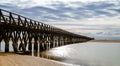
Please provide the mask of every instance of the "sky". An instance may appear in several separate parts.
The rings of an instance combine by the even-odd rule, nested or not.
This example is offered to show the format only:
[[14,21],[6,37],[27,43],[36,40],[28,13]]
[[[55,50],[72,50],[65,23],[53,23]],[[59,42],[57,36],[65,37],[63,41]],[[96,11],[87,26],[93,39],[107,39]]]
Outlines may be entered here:
[[91,37],[97,39],[116,40],[120,40],[120,0],[0,0],[0,8],[3,9],[14,12],[38,21],[51,25],[56,27],[61,28],[70,32],[71,32],[82,35]]

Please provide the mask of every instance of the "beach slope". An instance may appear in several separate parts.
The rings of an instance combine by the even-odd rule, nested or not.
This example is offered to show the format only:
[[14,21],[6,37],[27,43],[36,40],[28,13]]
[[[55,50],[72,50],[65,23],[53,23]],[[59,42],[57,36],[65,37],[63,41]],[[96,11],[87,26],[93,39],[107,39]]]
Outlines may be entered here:
[[24,55],[12,54],[8,54],[2,53],[4,54],[0,53],[0,66],[78,66],[76,65],[63,63],[61,62],[50,60],[42,58],[30,56]]

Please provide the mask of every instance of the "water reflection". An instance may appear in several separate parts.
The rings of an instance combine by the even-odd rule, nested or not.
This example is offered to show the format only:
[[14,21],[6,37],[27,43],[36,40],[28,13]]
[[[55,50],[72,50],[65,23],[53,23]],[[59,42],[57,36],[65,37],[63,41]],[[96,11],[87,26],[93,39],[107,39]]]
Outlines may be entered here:
[[107,42],[109,43],[105,43],[99,42],[101,43],[97,42],[89,42],[85,43],[82,43],[70,45],[68,45],[61,47],[55,48],[46,52],[47,55],[61,58],[63,60],[58,60],[63,62],[77,64],[85,66],[120,66],[120,51],[119,53],[120,49],[120,43],[111,43]]

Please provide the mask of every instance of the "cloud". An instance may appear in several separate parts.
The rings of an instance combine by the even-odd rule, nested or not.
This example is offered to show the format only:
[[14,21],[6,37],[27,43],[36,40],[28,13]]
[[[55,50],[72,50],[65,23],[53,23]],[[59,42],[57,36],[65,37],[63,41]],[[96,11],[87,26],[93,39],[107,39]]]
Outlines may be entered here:
[[87,0],[83,1],[85,0],[21,0],[17,1],[11,0],[4,1],[6,0],[1,0],[0,3],[1,4],[0,7],[1,8],[20,14],[38,21],[41,21],[48,24],[64,29],[77,34],[80,34],[92,37],[100,38],[103,37],[108,38],[115,39],[116,36],[117,40],[120,36],[120,30],[119,32],[120,26],[119,20],[120,22],[120,2],[118,1],[105,1],[103,0],[99,2],[99,0],[95,1],[95,0],[90,1],[90,2]]
[[120,29],[119,25],[120,27],[119,19],[115,18],[108,18],[110,19],[106,18],[108,19],[102,19],[104,20],[99,19],[89,20],[81,20],[81,22],[78,21],[74,22],[52,22],[49,24],[63,29],[67,30],[71,32],[75,32],[74,33],[83,35],[92,37],[96,37],[97,39],[101,38],[102,39],[108,39],[108,38],[112,39],[112,36],[114,40],[116,36],[117,40],[119,38],[120,40],[119,36],[120,38]]
[[[57,3],[63,3],[67,4],[71,2],[77,2],[75,1],[80,2],[84,2],[84,3],[89,1],[87,0],[83,0],[85,1],[81,0],[15,0],[17,1],[11,0],[1,0],[0,3],[1,4],[9,4],[9,3],[13,5],[16,5],[21,8],[28,8],[39,6],[49,6],[50,4]],[[95,0],[90,0],[93,1],[97,1]],[[96,0],[98,1],[100,0]],[[30,7],[28,7],[28,6],[29,6]]]
[[[12,2],[11,5],[9,2],[9,6],[5,6],[4,8],[11,9],[11,11],[14,11],[21,14],[27,14],[29,17],[34,18],[31,16],[35,15],[34,16],[38,17],[37,20],[41,20],[39,19],[42,18],[42,21],[57,21],[70,20],[68,21],[73,20],[75,20],[87,18],[94,18],[109,17],[114,17],[119,16],[118,13],[119,15],[119,11],[120,9],[114,9],[115,7],[119,7],[120,5],[116,5],[115,6],[116,2],[94,2],[88,3],[74,2],[70,1],[69,3],[58,2],[52,3],[52,2],[43,6],[44,5],[38,5],[34,3],[38,1],[34,0],[36,1],[29,0],[31,1],[26,0],[24,1],[25,0],[20,0],[20,2],[18,5],[17,2],[18,4],[17,0],[13,6]],[[11,2],[13,1],[11,0],[7,0]],[[30,6],[30,4],[32,5],[34,6]],[[45,2],[48,0],[43,1]],[[41,1],[42,3],[44,2],[42,1]],[[28,4],[25,3],[28,2]],[[2,4],[1,6],[3,6]],[[75,6],[72,6],[73,5]],[[24,6],[26,7],[23,7]]]

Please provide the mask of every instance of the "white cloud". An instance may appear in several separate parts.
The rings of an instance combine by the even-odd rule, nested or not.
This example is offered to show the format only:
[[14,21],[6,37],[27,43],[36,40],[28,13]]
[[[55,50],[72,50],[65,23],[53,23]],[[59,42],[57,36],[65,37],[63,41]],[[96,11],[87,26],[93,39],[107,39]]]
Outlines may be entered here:
[[11,3],[11,0],[0,0],[0,4],[7,3]]
[[66,12],[63,14],[71,17],[77,16],[73,13],[69,12]]
[[[64,22],[50,22],[50,24],[53,24],[54,25],[54,24],[71,24],[72,26],[73,24],[79,24],[79,25],[104,25],[105,26],[105,25],[110,25],[110,26],[113,25],[113,26],[120,26],[120,22],[119,21],[120,19],[114,17],[111,17],[111,18],[110,17],[104,17],[104,18],[89,18],[89,19],[80,19],[80,20],[76,20],[76,21],[64,21]],[[48,23],[49,23],[49,22]]]
[[[61,2],[67,4],[72,7],[79,7],[80,5],[79,6],[75,4],[72,5],[68,3],[75,2],[81,2],[85,3],[94,2],[109,1],[111,2],[112,1],[117,1],[115,0],[0,0],[0,4],[4,4],[7,3],[8,5],[8,3],[19,6],[19,7],[23,8],[27,8],[35,6],[49,6],[51,4]],[[52,7],[51,6],[51,8],[52,8]]]

